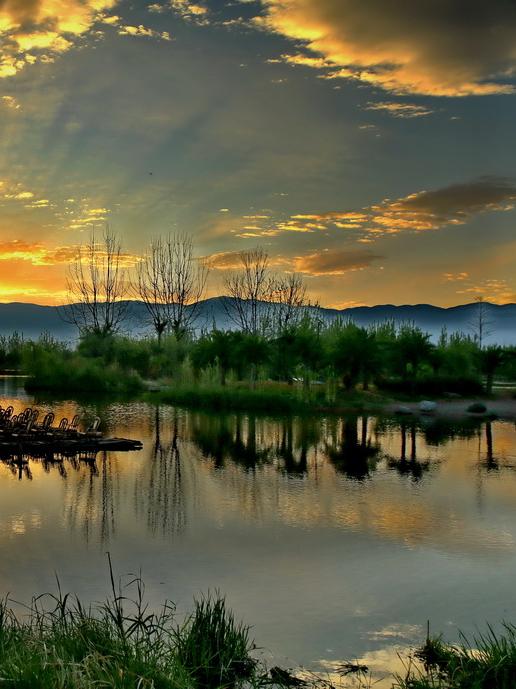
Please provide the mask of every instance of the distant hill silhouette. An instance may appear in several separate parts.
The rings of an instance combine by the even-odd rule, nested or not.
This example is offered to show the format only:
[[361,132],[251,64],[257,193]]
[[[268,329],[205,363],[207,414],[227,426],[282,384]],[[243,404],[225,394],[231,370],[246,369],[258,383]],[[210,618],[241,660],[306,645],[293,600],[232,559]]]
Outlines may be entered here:
[[[357,307],[340,310],[323,308],[318,309],[320,316],[329,320],[337,318],[350,319],[358,325],[365,326],[390,320],[398,324],[412,322],[431,334],[434,339],[438,337],[442,328],[446,327],[449,333],[460,331],[471,334],[471,325],[475,318],[477,303],[445,308],[425,304],[394,306],[396,305],[380,305],[369,307]],[[77,336],[75,328],[64,321],[64,308],[23,303],[0,304],[0,335],[8,335],[16,331],[26,338],[36,338],[46,332],[63,341],[74,341]],[[491,333],[485,342],[504,344],[516,344],[516,304],[498,305],[486,303],[486,315]],[[214,325],[221,329],[235,328],[228,316],[224,303],[230,297],[216,297],[200,301],[197,327],[210,329]],[[128,310],[128,320],[124,327],[127,332],[137,335],[145,334],[146,310],[141,302],[131,301]]]

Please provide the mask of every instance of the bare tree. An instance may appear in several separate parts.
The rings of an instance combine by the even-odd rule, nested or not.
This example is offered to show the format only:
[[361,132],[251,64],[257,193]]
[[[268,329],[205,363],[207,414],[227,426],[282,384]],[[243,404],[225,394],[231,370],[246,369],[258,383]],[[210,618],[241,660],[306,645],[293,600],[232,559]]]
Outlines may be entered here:
[[136,280],[132,289],[145,305],[150,320],[160,341],[164,332],[172,332],[179,339],[185,336],[193,327],[198,316],[199,303],[204,293],[207,277],[207,266],[194,257],[192,238],[185,234],[169,235],[166,239],[159,238],[151,242],[148,252],[137,268]]
[[166,286],[167,280],[166,255],[162,239],[159,238],[151,241],[148,251],[141,262],[136,267],[136,276],[132,286],[133,294],[142,301],[147,311],[148,319],[155,331],[159,343],[169,324],[169,318],[167,310],[167,302],[169,295]]
[[240,252],[239,257],[241,265],[240,269],[227,277],[225,281],[225,288],[230,299],[224,301],[227,315],[239,329],[246,333],[257,334],[263,330],[264,326],[266,302],[270,300],[273,290],[272,279],[269,268],[269,256],[263,249],[257,248],[252,250]]
[[469,326],[473,334],[474,339],[478,345],[479,349],[483,349],[486,337],[489,337],[493,332],[493,322],[489,316],[488,305],[483,296],[479,296],[475,300],[477,304],[475,314],[470,322]]
[[128,303],[123,300],[129,290],[125,275],[124,257],[118,237],[107,227],[101,241],[97,242],[94,229],[87,244],[79,247],[77,254],[68,271],[67,286],[69,304],[65,307],[64,314],[65,320],[75,325],[81,334],[90,333],[105,336],[118,332],[127,313]]
[[274,332],[279,333],[284,331],[288,328],[297,324],[300,320],[303,314],[303,307],[307,306],[306,291],[306,286],[301,275],[292,273],[282,277],[275,277],[272,281],[272,286],[271,301],[273,305],[272,314],[272,327]]

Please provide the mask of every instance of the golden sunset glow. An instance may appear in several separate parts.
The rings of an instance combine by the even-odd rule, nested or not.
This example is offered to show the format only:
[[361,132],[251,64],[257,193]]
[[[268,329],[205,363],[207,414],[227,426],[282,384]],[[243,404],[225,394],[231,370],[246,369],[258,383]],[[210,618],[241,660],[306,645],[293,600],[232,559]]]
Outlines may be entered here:
[[306,278],[310,297],[324,305],[429,302],[445,306],[470,301],[479,295],[501,304],[513,300],[516,288],[511,260],[516,192],[513,155],[516,15],[504,2],[471,4],[467,23],[444,2],[437,7],[344,0],[265,0],[228,2],[173,0],[131,5],[123,0],[45,0],[35,3],[9,0],[0,6],[0,300],[56,304],[66,299],[66,269],[93,230],[100,232],[108,225],[121,237],[128,273],[138,263],[152,237],[178,231],[192,235],[197,256],[206,258],[212,269],[206,293],[220,294],[225,272],[237,267],[239,252],[261,246],[270,254],[272,267],[280,273],[299,272]]

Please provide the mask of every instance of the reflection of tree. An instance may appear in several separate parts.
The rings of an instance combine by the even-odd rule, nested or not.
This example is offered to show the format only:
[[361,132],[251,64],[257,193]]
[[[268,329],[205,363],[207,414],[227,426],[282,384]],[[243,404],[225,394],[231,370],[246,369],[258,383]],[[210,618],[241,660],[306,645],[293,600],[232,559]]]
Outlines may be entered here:
[[[317,418],[313,419],[303,418],[298,420],[296,425],[293,416],[280,420],[279,437],[274,452],[277,457],[282,461],[282,467],[285,472],[292,475],[305,475],[308,470],[308,455],[309,451],[312,447],[316,447],[320,439],[321,420]],[[297,433],[294,431],[297,426]]]
[[[472,418],[450,419],[425,417],[421,419],[413,418],[410,425],[414,425],[415,429],[424,436],[426,444],[434,446],[440,446],[452,441],[459,439],[470,439],[477,436],[484,420]],[[407,419],[382,419],[378,424],[377,428],[380,435],[389,430],[397,430],[407,426]]]
[[213,460],[216,468],[222,468],[228,460],[247,469],[253,469],[257,466],[268,461],[271,447],[263,447],[263,442],[258,443],[257,434],[256,416],[251,415],[244,418],[238,414],[232,417],[224,416],[210,416],[200,415],[195,417],[191,432],[191,439],[205,457]]
[[117,463],[114,455],[109,456],[107,452],[102,452],[100,462],[89,459],[78,459],[76,466],[78,470],[78,479],[74,484],[74,491],[70,490],[65,508],[65,517],[72,530],[81,529],[87,543],[96,536],[94,528],[98,528],[97,537],[102,546],[107,545],[116,533],[116,515],[119,496],[119,483],[120,477]]
[[183,531],[187,522],[183,481],[181,455],[178,442],[179,434],[179,426],[178,412],[174,408],[172,423],[172,436],[170,441],[164,442],[162,438],[160,409],[157,405],[155,412],[155,442],[150,462],[150,470],[146,497],[147,503],[147,521],[149,530],[154,534],[159,533],[163,535],[176,534]]
[[367,434],[368,419],[365,415],[361,420],[362,427],[360,437],[358,428],[359,422],[359,417],[348,418],[343,421],[340,441],[332,446],[327,444],[326,449],[328,457],[337,470],[351,479],[361,481],[370,476],[370,471],[376,468],[375,459],[379,451],[379,447],[372,444]]
[[430,461],[417,461],[417,439],[416,426],[415,422],[411,424],[408,430],[410,445],[410,455],[407,459],[407,426],[403,421],[400,425],[401,444],[400,459],[387,456],[387,467],[394,469],[402,476],[408,476],[417,481],[421,479],[424,473],[430,469]]
[[495,471],[499,469],[499,465],[497,460],[494,455],[493,450],[493,444],[492,423],[488,420],[485,425],[486,447],[486,452],[485,465],[488,471]]

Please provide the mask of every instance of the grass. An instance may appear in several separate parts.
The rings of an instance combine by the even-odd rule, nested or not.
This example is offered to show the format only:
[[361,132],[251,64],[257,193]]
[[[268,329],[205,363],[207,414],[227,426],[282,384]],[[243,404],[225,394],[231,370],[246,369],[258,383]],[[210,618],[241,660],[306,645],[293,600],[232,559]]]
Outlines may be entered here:
[[56,393],[97,394],[112,395],[135,394],[143,388],[141,378],[134,371],[124,371],[116,364],[107,364],[97,359],[89,359],[75,355],[59,357],[51,353],[42,352],[29,371],[29,375],[24,384],[28,391],[42,391]]
[[278,384],[261,385],[254,388],[235,385],[221,386],[186,385],[171,387],[152,394],[151,400],[188,408],[221,411],[237,411],[280,414],[287,413],[341,413],[351,410],[357,411],[379,409],[387,399],[378,394],[359,391],[341,392],[333,399],[328,398],[324,389],[307,393],[301,388]]
[[424,646],[415,653],[416,659],[422,663],[422,669],[415,669],[413,665],[409,665],[406,675],[398,678],[394,686],[398,689],[514,689],[516,685],[516,626],[509,624],[503,624],[503,635],[497,634],[489,627],[487,633],[474,638],[471,644],[465,637],[459,645],[446,644],[441,637],[428,638]]
[[[127,588],[115,584],[110,564],[112,594],[106,602],[87,608],[76,598],[58,592],[34,598],[22,618],[13,612],[8,598],[0,602],[0,685],[14,689],[145,689],[256,689],[290,686],[293,677],[287,670],[276,680],[273,667],[270,672],[251,655],[255,647],[250,637],[248,627],[237,622],[220,595],[209,596],[195,602],[194,612],[179,624],[176,620],[175,607],[167,601],[157,613],[151,612],[145,601],[145,589],[141,578],[137,577],[129,583],[129,589],[137,591],[132,599],[127,594]],[[306,686],[318,685],[316,678]]]
[[[193,613],[178,623],[174,605],[166,601],[158,612],[152,612],[145,601],[145,587],[140,577],[136,577],[125,587],[115,584],[110,562],[111,594],[105,603],[86,608],[77,598],[59,592],[34,598],[22,617],[14,613],[7,598],[0,602],[0,685],[14,689],[263,689],[285,689],[289,687],[353,687],[365,689],[373,686],[374,681],[365,665],[344,663],[337,672],[341,679],[322,677],[305,672],[302,679],[277,666],[268,669],[253,656],[255,646],[247,626],[236,621],[221,595],[208,596],[195,601]],[[406,659],[406,673],[392,679],[392,689],[513,689],[516,685],[516,626],[505,624],[501,636],[489,628],[487,633],[474,639],[471,644],[464,638],[460,645],[447,644],[439,637],[429,637],[423,647]]]

